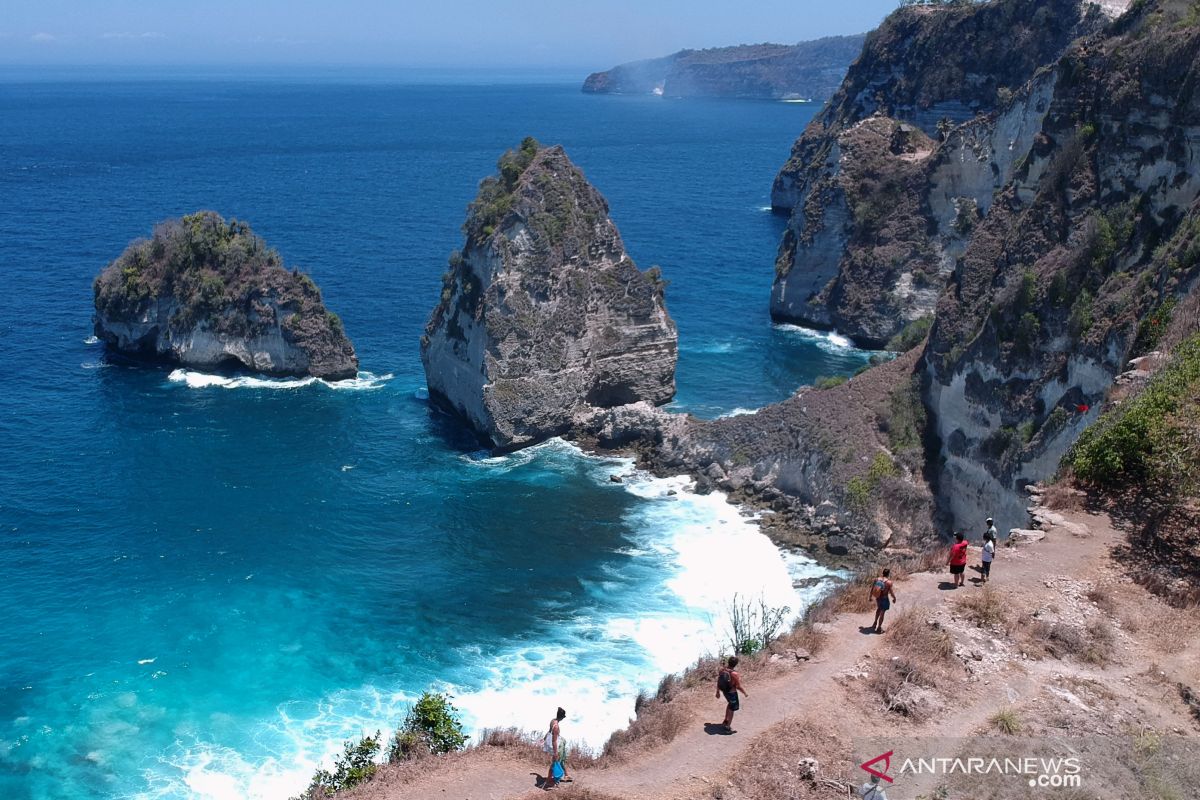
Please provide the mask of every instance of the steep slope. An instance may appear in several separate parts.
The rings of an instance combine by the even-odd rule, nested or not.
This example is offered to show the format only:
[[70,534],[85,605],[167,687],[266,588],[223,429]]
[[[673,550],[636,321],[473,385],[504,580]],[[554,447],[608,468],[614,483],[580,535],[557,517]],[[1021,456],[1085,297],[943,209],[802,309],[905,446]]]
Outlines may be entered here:
[[1131,357],[1152,349],[1173,305],[1200,285],[1200,22],[1193,4],[1162,0],[1138,4],[1101,36],[1077,44],[1053,66],[1049,109],[1029,155],[1017,165],[1015,178],[998,193],[988,215],[979,224],[954,268],[954,280],[940,298],[926,356],[926,399],[940,447],[939,491],[945,508],[957,518],[975,518],[993,511],[1012,520],[1024,516],[1019,487],[1053,474],[1063,453],[1098,413],[1103,401]]
[[839,90],[801,136],[772,187],[772,206],[791,215],[777,257],[770,311],[775,318],[823,328],[834,328],[869,346],[880,347],[907,325],[931,314],[964,239],[1028,149],[1047,109],[1048,80],[1033,80],[1041,67],[1055,60],[1075,38],[1100,28],[1105,19],[1094,5],[1078,0],[997,0],[992,3],[901,8],[870,35]]
[[665,57],[622,64],[609,70],[590,74],[583,84],[583,92],[590,93],[659,94],[668,97],[729,97],[771,99],[799,98],[824,101],[836,90],[849,65],[859,53],[864,36],[829,37],[792,45],[772,44],[745,45],[699,50],[683,50]]
[[604,199],[559,147],[543,147],[527,138],[518,150],[507,153],[499,161],[500,176],[483,181],[464,228],[466,239],[462,252],[453,254],[443,280],[443,292],[421,340],[421,353],[432,400],[462,415],[480,435],[500,450],[521,447],[568,431],[575,416],[593,409],[639,402],[665,403],[673,397],[678,335],[664,305],[664,284],[656,267],[641,272],[627,254]]
[[134,241],[94,281],[95,334],[113,349],[130,355],[149,356],[200,369],[241,368],[268,375],[309,375],[330,379],[352,378],[357,374],[358,360],[337,316],[324,307],[319,290],[308,276],[284,268],[281,257],[240,221],[226,221],[213,211],[203,211],[157,225],[151,239]]

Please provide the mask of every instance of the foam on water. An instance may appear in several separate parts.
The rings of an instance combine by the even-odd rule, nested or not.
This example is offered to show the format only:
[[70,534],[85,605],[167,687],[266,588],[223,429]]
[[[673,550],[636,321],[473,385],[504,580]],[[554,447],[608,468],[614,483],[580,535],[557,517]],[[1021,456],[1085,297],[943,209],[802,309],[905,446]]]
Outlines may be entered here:
[[824,351],[834,353],[840,353],[848,351],[859,350],[851,339],[834,331],[827,331],[812,329],[788,323],[774,323],[773,327],[778,330],[793,334],[814,343]]
[[100,343],[101,340],[96,336],[92,335],[83,340],[84,345],[94,345]]
[[317,383],[334,390],[370,390],[380,388],[394,377],[391,373],[379,376],[361,370],[355,378],[332,381],[311,377],[295,379],[277,379],[242,376],[233,377],[204,373],[180,368],[172,371],[168,376],[169,382],[186,384],[187,387],[195,389],[218,387],[229,389],[247,388],[258,389],[300,389]]
[[[598,749],[612,732],[628,724],[639,691],[652,691],[663,674],[682,671],[702,656],[724,651],[729,607],[736,597],[790,608],[789,621],[823,593],[837,576],[801,553],[781,554],[754,522],[719,493],[693,494],[691,478],[658,478],[632,470],[632,460],[592,456],[557,438],[544,443],[509,455],[463,457],[464,461],[487,471],[578,466],[581,458],[592,481],[616,488],[607,478],[617,473],[626,476],[620,488],[640,499],[625,516],[631,544],[619,550],[628,560],[595,588],[605,598],[622,598],[616,613],[596,614],[584,598],[572,618],[546,637],[509,642],[494,653],[459,651],[465,666],[448,670],[444,683],[431,688],[450,693],[472,735],[487,727],[513,727],[534,732],[543,730],[554,707],[562,705],[570,710],[565,735],[574,742]],[[258,758],[207,742],[184,743],[167,760],[176,779],[159,781],[159,790],[144,797],[216,800],[279,798],[302,791],[316,766],[330,764],[345,740],[394,727],[419,687],[367,687],[333,693],[315,705],[291,704],[279,707],[277,719],[264,721],[253,740],[270,746]]]
[[754,408],[749,408],[736,407],[730,411],[720,415],[719,418],[730,418],[740,416],[756,414],[760,409]]

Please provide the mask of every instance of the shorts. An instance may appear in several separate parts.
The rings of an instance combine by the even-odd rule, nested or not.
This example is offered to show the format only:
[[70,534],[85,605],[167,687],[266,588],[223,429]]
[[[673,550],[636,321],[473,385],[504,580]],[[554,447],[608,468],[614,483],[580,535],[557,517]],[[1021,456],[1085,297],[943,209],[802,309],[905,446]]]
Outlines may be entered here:
[[738,711],[740,707],[739,697],[736,691],[728,692],[723,693],[729,707],[733,711]]
[[890,609],[890,599],[886,596],[881,596],[876,598],[877,609],[881,611],[886,611]]
[[983,561],[982,564],[982,576],[986,578],[990,576],[990,571],[992,563],[991,561]]
[[951,565],[949,570],[951,574],[957,575],[965,572],[966,565],[964,564],[962,565]]

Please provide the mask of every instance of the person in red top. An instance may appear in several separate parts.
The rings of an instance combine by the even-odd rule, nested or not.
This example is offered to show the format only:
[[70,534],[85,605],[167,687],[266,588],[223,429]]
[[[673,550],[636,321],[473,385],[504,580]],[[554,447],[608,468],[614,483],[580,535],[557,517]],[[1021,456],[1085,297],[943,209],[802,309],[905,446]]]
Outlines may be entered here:
[[948,563],[950,571],[954,578],[954,588],[964,586],[965,572],[968,559],[967,549],[968,545],[962,532],[955,532],[956,543],[951,546]]

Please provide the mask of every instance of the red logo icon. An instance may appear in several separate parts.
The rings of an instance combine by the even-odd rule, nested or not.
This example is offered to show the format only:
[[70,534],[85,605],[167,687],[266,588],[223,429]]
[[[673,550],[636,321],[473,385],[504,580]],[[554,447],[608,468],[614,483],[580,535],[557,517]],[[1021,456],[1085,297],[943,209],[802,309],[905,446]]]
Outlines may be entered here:
[[[893,778],[886,774],[890,767],[890,760],[895,751],[888,751],[860,765],[861,768],[873,776],[880,778],[889,783],[893,782]],[[883,763],[883,772],[872,767],[882,761]]]

